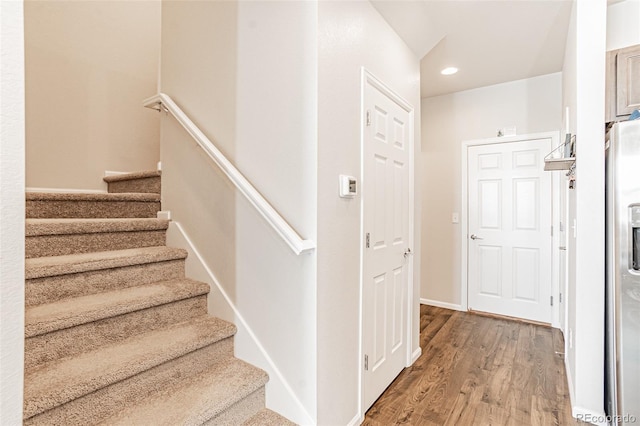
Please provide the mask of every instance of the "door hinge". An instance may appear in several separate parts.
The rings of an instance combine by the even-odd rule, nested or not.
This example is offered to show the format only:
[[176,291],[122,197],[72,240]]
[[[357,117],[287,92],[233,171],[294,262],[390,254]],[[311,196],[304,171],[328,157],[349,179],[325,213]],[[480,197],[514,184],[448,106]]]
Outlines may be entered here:
[[559,303],[563,303],[562,294],[563,293],[559,293]]
[[368,355],[364,355],[364,368],[367,372],[368,370]]
[[554,232],[553,225],[551,227],[551,236],[553,237]]
[[554,296],[550,296],[550,305],[553,306],[553,301],[554,303],[553,297]]
[[370,248],[370,233],[367,233],[366,236],[366,248]]
[[370,126],[371,124],[371,117],[370,110],[367,110],[366,113],[366,126]]

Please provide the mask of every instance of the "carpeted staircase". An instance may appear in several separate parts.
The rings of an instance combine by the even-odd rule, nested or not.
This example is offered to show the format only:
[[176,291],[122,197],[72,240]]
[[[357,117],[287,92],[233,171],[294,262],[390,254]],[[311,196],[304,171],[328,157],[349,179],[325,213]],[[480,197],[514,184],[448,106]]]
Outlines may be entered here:
[[105,178],[110,193],[98,194],[52,193],[26,193],[26,314],[24,423],[28,425],[90,425],[95,424],[124,425],[288,425],[293,424],[263,406],[267,373],[233,357],[234,325],[206,314],[209,285],[185,278],[184,263],[187,252],[165,246],[165,236],[169,221],[157,219],[156,214],[160,209],[160,173],[143,172]]

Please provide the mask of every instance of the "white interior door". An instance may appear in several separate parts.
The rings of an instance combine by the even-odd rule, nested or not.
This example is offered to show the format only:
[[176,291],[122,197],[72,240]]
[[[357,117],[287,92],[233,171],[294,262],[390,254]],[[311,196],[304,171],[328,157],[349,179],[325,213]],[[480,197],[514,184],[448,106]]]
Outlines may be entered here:
[[468,147],[468,283],[468,309],[547,323],[551,323],[552,255],[552,202],[551,173],[544,171],[544,157],[551,149],[551,138],[472,146]]
[[409,267],[412,257],[406,253],[409,248],[409,199],[411,115],[408,111],[368,82],[364,85],[364,105],[366,120],[363,131],[363,228],[364,234],[362,290],[363,308],[362,342],[365,359],[363,377],[363,402],[365,411],[369,408],[405,366],[408,342],[407,329],[408,290]]

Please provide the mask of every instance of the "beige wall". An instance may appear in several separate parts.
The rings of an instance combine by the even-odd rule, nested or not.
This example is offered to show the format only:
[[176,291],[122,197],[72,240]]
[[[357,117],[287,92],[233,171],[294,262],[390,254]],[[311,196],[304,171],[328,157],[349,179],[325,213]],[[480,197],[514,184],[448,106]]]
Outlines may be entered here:
[[136,1],[45,1],[27,0],[25,4],[25,21],[27,162],[26,181],[28,187],[87,189],[104,189],[102,179],[105,171],[133,171],[155,169],[159,156],[159,115],[141,106],[141,101],[157,92],[160,37],[160,2],[156,0]]
[[421,157],[422,175],[422,268],[421,297],[424,302],[459,308],[461,304],[461,266],[460,240],[461,224],[452,224],[452,214],[462,212],[461,175],[461,145],[463,141],[495,137],[498,128],[516,126],[518,134],[552,131],[561,129],[562,79],[560,72],[543,76],[440,96],[422,99],[422,153]]
[[[162,48],[161,89],[172,98],[303,238],[316,240],[317,100],[317,6],[316,2],[186,1],[162,1]],[[267,387],[267,406],[300,424],[315,423],[317,397],[316,340],[316,254],[295,255],[265,221],[206,156],[174,119],[162,116],[163,206],[184,229],[221,286],[213,285],[208,305],[212,314],[235,323],[238,327],[235,343],[235,355],[266,370],[271,377]]]
[[[361,70],[363,66],[411,104],[415,109],[415,151],[419,153],[420,130],[419,63],[416,57],[369,2],[357,1],[319,2],[319,59],[318,90],[319,104],[318,141],[318,421],[321,425],[359,424],[359,370],[360,273],[361,229],[360,198],[350,199],[338,198],[338,175],[343,174],[361,177]],[[417,350],[419,333],[418,309],[420,262],[414,261],[413,297],[415,302],[412,334],[409,339],[412,349]],[[416,200],[415,258],[419,258],[420,225],[419,221],[420,195],[417,191]],[[419,168],[416,169],[416,181],[419,182]]]

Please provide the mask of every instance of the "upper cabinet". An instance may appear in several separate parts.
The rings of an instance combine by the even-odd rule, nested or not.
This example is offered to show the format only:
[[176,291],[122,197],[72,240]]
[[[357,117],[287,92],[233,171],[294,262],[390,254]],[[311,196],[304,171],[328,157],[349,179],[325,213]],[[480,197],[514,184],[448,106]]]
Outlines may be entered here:
[[640,45],[638,45],[607,52],[606,113],[606,122],[625,120],[636,109],[640,109]]

